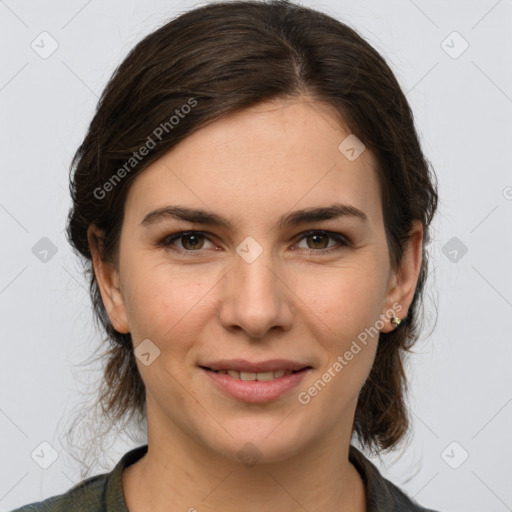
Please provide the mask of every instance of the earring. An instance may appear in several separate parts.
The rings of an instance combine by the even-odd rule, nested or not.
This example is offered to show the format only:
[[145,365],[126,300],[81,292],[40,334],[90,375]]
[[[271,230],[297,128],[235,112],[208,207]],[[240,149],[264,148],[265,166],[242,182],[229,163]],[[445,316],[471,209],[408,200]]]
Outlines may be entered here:
[[398,317],[394,315],[393,315],[390,321],[395,327],[398,327],[400,324],[402,320]]

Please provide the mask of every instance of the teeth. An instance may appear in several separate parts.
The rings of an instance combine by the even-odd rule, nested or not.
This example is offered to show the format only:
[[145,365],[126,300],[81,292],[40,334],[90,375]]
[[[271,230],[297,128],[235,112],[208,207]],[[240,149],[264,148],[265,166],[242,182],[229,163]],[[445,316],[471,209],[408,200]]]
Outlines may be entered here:
[[256,372],[241,372],[233,370],[217,370],[216,372],[220,374],[226,374],[233,378],[245,381],[269,381],[289,375],[294,372],[291,370],[282,370],[254,373]]
[[270,381],[278,377],[277,373],[279,372],[267,371],[269,372],[260,372],[255,374],[255,379],[259,381]]

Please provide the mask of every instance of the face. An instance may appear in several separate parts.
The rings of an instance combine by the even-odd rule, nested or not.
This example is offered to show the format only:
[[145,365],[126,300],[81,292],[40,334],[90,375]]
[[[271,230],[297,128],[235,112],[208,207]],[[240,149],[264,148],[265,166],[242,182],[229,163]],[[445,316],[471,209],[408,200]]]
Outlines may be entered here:
[[[235,460],[241,449],[250,441],[267,461],[283,460],[324,440],[335,441],[350,435],[358,394],[374,362],[378,331],[391,331],[390,311],[405,317],[419,268],[419,259],[410,259],[411,273],[405,268],[403,286],[395,288],[397,276],[391,269],[374,158],[367,149],[356,160],[347,158],[337,147],[349,135],[333,108],[316,102],[280,99],[223,118],[194,133],[142,172],[133,182],[126,201],[117,269],[99,268],[101,293],[115,329],[131,333],[136,353],[145,355],[136,361],[147,391],[148,432],[178,432],[215,453]],[[276,360],[286,360],[264,367],[251,383],[238,379],[236,373],[222,374],[203,368],[217,365],[221,369]],[[294,362],[301,371],[281,377],[268,369],[290,369]],[[205,215],[183,218],[184,209],[204,211]],[[242,378],[254,379],[255,367],[246,366]],[[307,215],[332,206],[344,206]],[[182,211],[162,211],[180,206]]]

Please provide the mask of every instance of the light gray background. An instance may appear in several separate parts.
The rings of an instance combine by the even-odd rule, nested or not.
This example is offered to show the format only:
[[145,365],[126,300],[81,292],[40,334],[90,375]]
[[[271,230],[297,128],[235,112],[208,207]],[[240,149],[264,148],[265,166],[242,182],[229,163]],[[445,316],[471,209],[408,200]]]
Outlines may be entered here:
[[[402,0],[386,1],[307,1],[302,3],[324,11],[352,25],[384,55],[397,76],[411,104],[425,151],[439,177],[441,202],[430,248],[433,269],[426,308],[426,333],[433,329],[432,335],[419,342],[409,368],[414,438],[403,454],[395,453],[374,461],[388,477],[421,503],[445,511],[501,512],[512,509],[512,389],[510,321],[512,317],[512,120],[512,4],[511,0],[451,1]],[[111,73],[137,41],[171,17],[201,3],[188,1],[59,1],[48,2],[0,0],[1,67],[0,74],[1,141],[0,172],[1,273],[0,280],[1,335],[0,412],[0,510],[7,510],[66,491],[79,480],[76,464],[68,460],[57,428],[81,399],[85,382],[94,387],[99,376],[78,367],[98,344],[85,282],[62,232],[70,203],[68,192],[68,165],[94,113],[97,100]],[[30,456],[46,440],[60,455],[48,469],[42,469]],[[56,246],[58,252],[43,263],[31,250],[45,236]],[[138,444],[120,437],[108,454],[112,467],[122,454]],[[46,60],[30,47],[32,42],[48,50],[52,41],[40,32],[47,31],[59,46]],[[440,309],[435,327],[435,301]],[[466,40],[470,47],[459,56]]]

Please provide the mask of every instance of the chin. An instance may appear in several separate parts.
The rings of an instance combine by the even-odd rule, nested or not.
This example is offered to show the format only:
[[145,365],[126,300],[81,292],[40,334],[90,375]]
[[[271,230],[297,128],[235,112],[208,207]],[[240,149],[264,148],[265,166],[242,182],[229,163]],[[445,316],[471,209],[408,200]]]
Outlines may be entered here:
[[[290,416],[285,420],[286,414],[275,417],[245,419],[238,421],[220,422],[228,432],[223,429],[209,430],[204,433],[203,441],[213,450],[223,457],[235,462],[241,463],[249,467],[257,463],[274,463],[284,461],[292,457],[305,448],[308,443],[305,438],[305,425],[294,425]],[[212,432],[217,432],[220,437],[211,438]]]

